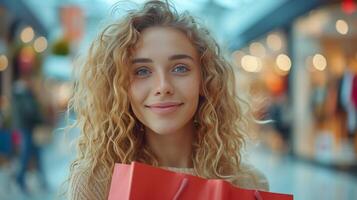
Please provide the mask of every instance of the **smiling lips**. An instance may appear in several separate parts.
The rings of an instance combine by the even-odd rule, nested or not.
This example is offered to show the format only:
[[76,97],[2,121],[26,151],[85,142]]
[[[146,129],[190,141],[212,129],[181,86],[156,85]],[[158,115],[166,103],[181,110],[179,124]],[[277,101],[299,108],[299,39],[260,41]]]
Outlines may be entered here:
[[155,113],[160,114],[168,114],[177,110],[183,103],[171,102],[167,102],[163,103],[158,103],[152,104],[145,106]]

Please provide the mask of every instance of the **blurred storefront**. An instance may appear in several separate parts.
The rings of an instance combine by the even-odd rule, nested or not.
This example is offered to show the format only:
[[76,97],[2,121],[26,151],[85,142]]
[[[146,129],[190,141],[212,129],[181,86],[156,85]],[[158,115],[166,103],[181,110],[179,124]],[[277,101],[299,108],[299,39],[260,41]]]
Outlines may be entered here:
[[357,80],[356,75],[357,69],[357,35],[357,16],[355,3],[351,1],[330,3],[323,2],[305,7],[301,13],[288,22],[276,27],[272,26],[258,38],[235,50],[232,55],[235,64],[240,75],[240,84],[243,88],[250,84],[254,108],[261,108],[257,114],[259,119],[274,120],[263,128],[260,135],[268,146],[278,152],[291,152],[298,156],[315,162],[346,169],[347,168],[354,169],[357,165],[357,148],[356,125],[357,121],[356,112]]
[[29,7],[29,6],[22,1],[15,2],[11,1],[0,1],[0,14],[1,18],[0,23],[1,27],[0,36],[0,55],[1,85],[1,96],[9,102],[11,102],[11,92],[13,83],[19,75],[19,72],[24,68],[31,72],[37,95],[45,109],[50,110],[47,116],[54,119],[53,112],[64,111],[70,94],[70,89],[71,73],[73,66],[73,58],[77,51],[83,35],[84,28],[83,15],[80,8],[74,5],[68,5],[57,8],[60,15],[59,24],[60,26],[54,30],[49,30]]
[[288,53],[287,36],[284,31],[278,30],[265,35],[261,40],[256,40],[240,50],[233,52],[232,57],[233,63],[236,68],[238,91],[244,91],[244,88],[250,88],[248,96],[250,96],[248,100],[252,105],[254,114],[257,119],[263,120],[269,120],[259,128],[263,129],[254,131],[259,133],[258,137],[263,139],[266,144],[271,149],[276,152],[287,152],[292,151],[291,136],[292,112],[291,108],[289,80],[292,63]]
[[[70,5],[61,7],[60,11],[62,21],[59,33],[53,32],[46,27],[42,23],[33,11],[22,1],[0,1],[0,110],[0,133],[1,144],[0,159],[5,158],[5,162],[10,162],[14,158],[19,156],[21,143],[25,139],[21,135],[18,120],[18,113],[15,112],[19,100],[15,94],[19,91],[29,90],[31,94],[39,105],[38,109],[41,114],[42,121],[34,127],[34,142],[41,147],[52,142],[53,130],[57,124],[62,112],[66,110],[69,97],[71,93],[71,72],[73,67],[72,60],[82,36],[83,30],[83,20],[81,11],[78,7]],[[23,116],[25,112],[20,110]]]
[[[357,121],[356,114],[356,102],[357,84],[356,80],[357,58],[356,56],[357,50],[356,44],[357,40],[357,16],[355,11],[355,7],[350,9],[343,6],[345,4],[335,4],[321,7],[300,18],[295,21],[293,26],[294,32],[293,36],[295,69],[293,76],[294,94],[293,96],[295,100],[294,108],[296,113],[294,126],[295,138],[295,149],[298,154],[314,159],[320,162],[340,166],[352,166],[357,164],[356,152],[357,148],[356,125]],[[305,131],[300,131],[302,126]]]

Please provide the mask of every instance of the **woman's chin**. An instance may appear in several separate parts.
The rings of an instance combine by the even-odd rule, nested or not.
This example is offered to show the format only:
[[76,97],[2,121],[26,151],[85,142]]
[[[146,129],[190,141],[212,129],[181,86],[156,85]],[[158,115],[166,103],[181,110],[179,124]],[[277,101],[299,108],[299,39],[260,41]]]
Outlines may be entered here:
[[174,133],[177,132],[178,128],[177,130],[177,127],[168,126],[166,127],[154,127],[150,130],[155,134],[160,135],[169,135]]

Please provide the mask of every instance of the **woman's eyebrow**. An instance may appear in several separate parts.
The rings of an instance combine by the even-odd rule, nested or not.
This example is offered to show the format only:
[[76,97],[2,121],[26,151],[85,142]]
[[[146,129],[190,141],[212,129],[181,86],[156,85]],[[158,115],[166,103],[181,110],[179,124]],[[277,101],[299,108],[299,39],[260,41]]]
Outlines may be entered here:
[[169,60],[186,59],[189,59],[193,61],[194,60],[191,56],[184,54],[176,54],[178,55],[173,55],[169,57]]
[[133,59],[132,60],[132,64],[139,63],[151,63],[154,61],[148,58],[135,58]]
[[[185,59],[189,59],[193,61],[194,60],[191,56],[184,54],[175,54],[177,55],[173,55],[168,58],[168,60],[172,60]],[[133,59],[132,60],[132,64],[141,63],[153,63],[153,60],[148,58],[135,58]]]

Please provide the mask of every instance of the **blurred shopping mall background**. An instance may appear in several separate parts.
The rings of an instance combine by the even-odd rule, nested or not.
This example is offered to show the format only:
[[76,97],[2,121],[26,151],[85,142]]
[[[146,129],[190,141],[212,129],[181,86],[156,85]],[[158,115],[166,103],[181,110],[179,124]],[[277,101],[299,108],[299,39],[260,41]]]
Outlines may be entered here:
[[[271,191],[294,194],[296,200],[348,200],[357,199],[357,6],[356,1],[350,0],[173,0],[179,11],[188,10],[206,24],[233,61],[239,90],[252,102],[255,116],[260,119],[273,119],[273,123],[257,126],[251,136],[256,140],[249,143],[245,157],[265,173],[269,180]],[[74,129],[65,137],[61,128],[65,126],[65,111],[71,91],[73,64],[78,55],[85,53],[91,41],[108,19],[119,18],[130,6],[143,1],[135,0],[130,3],[122,2],[113,7],[116,0],[0,0],[0,200],[43,199],[55,199],[62,184],[68,174],[68,165],[75,155],[75,149],[70,145],[79,133]],[[21,145],[26,139],[19,128],[17,111],[26,109],[33,115],[29,118],[35,128],[34,139],[39,148],[32,148],[31,164],[22,176],[22,183],[28,185],[27,190],[23,190],[18,173],[21,169],[23,160]],[[24,92],[23,83],[30,85],[34,95]],[[18,102],[30,100],[26,108],[20,108]],[[42,163],[42,170],[38,170],[36,161]],[[43,116],[35,123],[36,115]],[[31,75],[25,79],[21,74]]]

